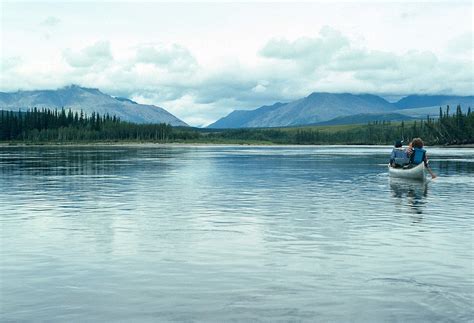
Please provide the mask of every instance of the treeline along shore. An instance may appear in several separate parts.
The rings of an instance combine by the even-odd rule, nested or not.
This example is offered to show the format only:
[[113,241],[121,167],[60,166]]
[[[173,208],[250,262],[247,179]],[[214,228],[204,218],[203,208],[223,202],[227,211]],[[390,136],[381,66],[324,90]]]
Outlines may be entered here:
[[422,137],[427,145],[462,145],[474,143],[474,115],[470,108],[464,114],[459,106],[452,113],[448,105],[444,110],[440,106],[439,118],[402,122],[379,121],[366,124],[327,126],[308,126],[281,128],[212,129],[205,129],[186,127],[173,127],[167,124],[138,124],[122,121],[114,116],[93,113],[89,115],[69,110],[32,109],[24,112],[0,111],[0,141],[11,143],[29,143],[33,144],[52,143],[124,142],[195,143],[281,144],[392,144],[394,140],[409,140],[415,137]]

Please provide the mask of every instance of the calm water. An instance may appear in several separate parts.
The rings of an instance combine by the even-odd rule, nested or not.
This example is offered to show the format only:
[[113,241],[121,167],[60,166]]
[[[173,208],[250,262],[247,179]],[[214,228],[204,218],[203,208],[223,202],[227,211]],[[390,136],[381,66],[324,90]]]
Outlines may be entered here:
[[322,147],[162,146],[110,147],[0,147],[0,321],[217,321],[431,321],[460,322],[473,320],[474,291],[473,250],[474,149],[428,149],[432,165],[439,178],[426,184],[390,180],[385,166],[391,147]]

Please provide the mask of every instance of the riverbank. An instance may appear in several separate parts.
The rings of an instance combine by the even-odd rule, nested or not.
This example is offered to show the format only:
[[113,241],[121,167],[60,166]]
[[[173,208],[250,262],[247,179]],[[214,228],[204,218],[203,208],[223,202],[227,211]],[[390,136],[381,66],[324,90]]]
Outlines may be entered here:
[[225,142],[157,142],[135,141],[115,141],[111,142],[107,141],[99,141],[95,142],[0,142],[0,147],[39,146],[112,146],[209,146],[231,145],[248,146],[285,146],[285,144],[279,144],[267,142],[231,142],[233,141]]
[[[10,115],[0,123],[0,140],[4,140],[7,144],[13,143],[41,145],[46,144],[78,144],[152,143],[201,144],[274,145],[391,145],[397,140],[420,137],[429,146],[437,145],[441,146],[455,143],[466,143],[474,144],[474,114],[463,116],[462,122],[450,116],[434,122],[430,119],[410,122],[380,122],[364,124],[329,125],[324,126],[316,125],[273,128],[215,129],[208,129],[185,127],[174,127],[164,124],[133,124],[107,119],[97,122],[96,118],[77,122],[73,119],[68,123],[60,118],[49,120],[51,114],[40,113],[34,117],[40,121],[32,124],[23,122],[19,117]],[[454,147],[464,147],[464,144]]]
[[[19,147],[26,146],[30,147],[39,146],[54,146],[77,147],[100,146],[141,146],[145,147],[162,146],[227,146],[270,146],[293,147],[318,146],[346,146],[363,147],[392,146],[391,144],[366,144],[362,143],[358,144],[347,144],[342,143],[334,144],[301,144],[279,143],[256,141],[243,142],[241,141],[217,142],[203,142],[199,141],[195,142],[167,142],[125,141],[120,141],[76,142],[29,142],[13,141],[11,142],[0,142],[0,147]],[[466,144],[462,145],[440,145],[426,146],[432,148],[474,148],[474,144]]]

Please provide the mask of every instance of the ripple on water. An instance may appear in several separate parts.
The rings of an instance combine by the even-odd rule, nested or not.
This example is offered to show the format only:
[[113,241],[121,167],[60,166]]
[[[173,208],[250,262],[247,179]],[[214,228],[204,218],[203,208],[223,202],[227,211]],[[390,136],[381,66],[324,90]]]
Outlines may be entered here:
[[206,146],[192,147],[130,146],[126,147],[0,147],[0,160],[1,290],[0,297],[2,321],[54,320],[59,321],[114,321],[119,320],[164,321],[312,321],[316,318],[322,321],[470,321],[473,316],[473,215],[470,203],[474,192],[473,151],[429,149],[432,166],[439,178],[423,183],[390,180],[385,163],[391,147],[274,147]]

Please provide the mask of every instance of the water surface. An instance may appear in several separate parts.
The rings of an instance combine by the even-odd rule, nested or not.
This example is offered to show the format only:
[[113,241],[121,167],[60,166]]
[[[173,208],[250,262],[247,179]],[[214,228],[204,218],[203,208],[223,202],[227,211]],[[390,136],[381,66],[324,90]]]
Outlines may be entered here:
[[66,147],[0,147],[0,291],[1,321],[322,321],[433,321],[460,322],[473,320],[474,279],[473,270],[474,253],[473,246],[474,149],[427,149],[438,179],[424,183],[390,180],[385,167],[391,147],[330,147],[176,146],[142,146]]

